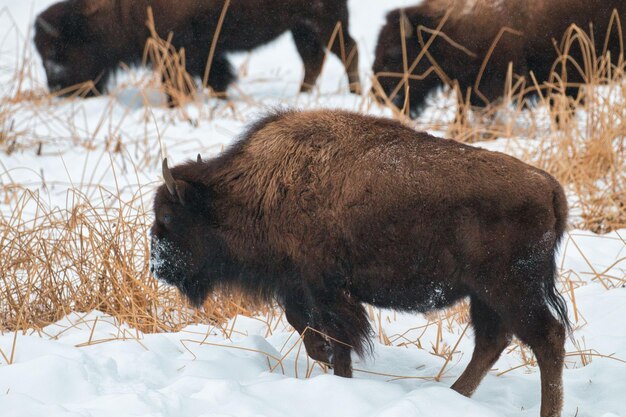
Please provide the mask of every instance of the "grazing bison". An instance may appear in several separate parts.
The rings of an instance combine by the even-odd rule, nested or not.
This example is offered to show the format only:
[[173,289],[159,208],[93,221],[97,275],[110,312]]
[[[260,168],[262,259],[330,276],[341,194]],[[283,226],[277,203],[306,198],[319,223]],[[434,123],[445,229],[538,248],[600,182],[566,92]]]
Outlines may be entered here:
[[[152,7],[157,32],[162,39],[173,33],[172,44],[176,49],[185,48],[186,70],[194,77],[203,77],[216,29],[225,4],[225,0],[67,0],[51,6],[37,17],[35,25],[35,43],[44,63],[49,89],[55,91],[94,79],[98,92],[104,91],[108,79],[121,63],[138,64],[142,61],[145,43],[151,34],[146,24],[148,7]],[[305,74],[301,90],[308,91],[314,85],[321,71],[326,48],[339,22],[343,30],[338,32],[331,51],[344,60],[352,92],[358,92],[359,86],[357,47],[348,32],[347,0],[320,0],[313,2],[301,0],[231,0],[216,44],[207,84],[216,92],[224,92],[235,77],[226,56],[228,52],[251,50],[269,42],[287,31],[291,31],[298,51],[305,65]]]
[[[470,364],[452,388],[465,395],[471,395],[514,335],[530,346],[537,357],[541,372],[542,416],[559,416],[562,402],[561,376],[564,357],[565,328],[568,324],[566,306],[555,287],[555,251],[566,227],[567,205],[562,188],[553,177],[510,156],[419,133],[395,121],[340,111],[285,111],[265,117],[252,126],[236,144],[214,160],[188,162],[170,169],[163,163],[164,184],[157,191],[154,204],[155,220],[151,230],[151,270],[155,277],[176,286],[197,306],[217,287],[236,287],[267,301],[276,300],[284,307],[288,321],[302,334],[308,354],[316,360],[331,362],[336,375],[351,377],[351,352],[364,353],[371,330],[363,303],[396,310],[424,312],[443,308],[469,296],[476,344]],[[308,326],[324,333],[328,339],[314,332],[304,332]]]
[[[509,62],[515,74],[525,77],[527,86],[532,86],[531,71],[539,83],[549,80],[551,71],[558,56],[559,43],[570,25],[576,25],[588,32],[591,26],[597,54],[605,49],[606,32],[615,9],[621,17],[626,17],[626,3],[622,0],[560,0],[536,2],[513,0],[426,0],[421,5],[389,12],[385,26],[380,33],[373,67],[379,86],[373,89],[374,94],[382,98],[381,90],[401,108],[405,101],[405,90],[402,78],[405,64],[414,78],[409,81],[408,98],[410,108],[415,115],[423,106],[425,99],[430,92],[446,84],[452,85],[456,81],[463,95],[471,87],[470,101],[472,105],[483,106],[503,95]],[[616,62],[621,51],[620,46],[626,39],[620,36],[617,24],[613,24],[607,47]],[[581,82],[582,78],[573,64],[566,66],[569,82]],[[583,63],[579,45],[572,46],[571,55],[578,63]],[[572,96],[577,93],[577,88],[569,88],[567,93]],[[439,27],[444,35],[432,35]],[[434,62],[439,68],[435,71],[429,72]],[[406,49],[406,64],[403,58],[403,43]],[[558,73],[564,68],[556,66]],[[418,63],[412,67],[418,57]]]

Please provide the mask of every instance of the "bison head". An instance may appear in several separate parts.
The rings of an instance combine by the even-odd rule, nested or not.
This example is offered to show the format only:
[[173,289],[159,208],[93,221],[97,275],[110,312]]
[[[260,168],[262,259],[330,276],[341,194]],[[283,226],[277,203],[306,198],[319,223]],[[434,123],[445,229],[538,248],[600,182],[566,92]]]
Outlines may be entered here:
[[[408,17],[403,10],[394,10],[387,15],[387,21],[380,33],[376,49],[373,71],[375,78],[371,93],[380,103],[389,100],[399,109],[404,106],[408,90],[409,107],[414,113],[423,106],[427,95],[438,83],[438,78],[432,71],[431,66],[426,56],[420,56],[421,46],[417,31],[418,24],[428,26],[430,19],[423,16],[414,16]],[[408,87],[404,81],[405,65],[413,78],[408,80]],[[424,32],[422,40],[427,41],[429,34]],[[419,61],[414,63],[419,56]]]
[[180,170],[199,168],[201,162],[189,164],[174,168],[172,173],[167,166],[166,158],[163,162],[163,176],[166,183],[157,190],[154,206],[155,219],[151,229],[151,248],[150,269],[154,277],[176,287],[196,306],[202,303],[213,286],[212,279],[223,272],[225,251],[223,241],[219,238],[211,207],[209,193],[207,187],[199,183],[173,179]]
[[[94,81],[97,91],[103,92],[108,78],[119,62],[119,51],[122,50],[124,42],[118,42],[121,31],[119,22],[114,21],[113,0],[67,0],[53,5],[40,14],[36,19],[34,42],[43,62],[47,78],[48,87],[52,91],[58,91],[90,81]],[[114,46],[117,39],[118,45]]]

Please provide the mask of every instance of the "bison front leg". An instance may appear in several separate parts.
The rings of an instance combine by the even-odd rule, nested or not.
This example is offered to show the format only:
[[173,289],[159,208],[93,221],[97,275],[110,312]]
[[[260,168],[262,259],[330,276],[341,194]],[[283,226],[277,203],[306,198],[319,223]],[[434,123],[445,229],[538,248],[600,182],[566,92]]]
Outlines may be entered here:
[[332,364],[335,376],[352,377],[351,353],[353,349],[358,355],[363,355],[367,344],[371,329],[366,312],[360,302],[341,289],[327,289],[319,292],[313,292],[315,310],[320,319],[322,328],[331,341],[332,351]]
[[285,311],[286,317],[291,326],[300,334],[303,340],[308,356],[317,361],[330,364],[330,357],[332,349],[329,343],[320,332],[322,329],[317,329],[312,319],[313,315],[311,307],[304,297],[298,297],[296,298],[289,298],[285,304]]
[[210,87],[218,98],[226,98],[226,92],[228,87],[236,78],[231,64],[225,56],[216,54],[211,64],[208,81],[208,87]]
[[[201,87],[209,87],[217,98],[226,98],[226,92],[229,85],[236,80],[236,76],[232,67],[226,56],[220,51],[216,52],[211,62],[207,62],[207,57],[209,53],[208,48],[204,48],[197,50],[191,50],[188,54],[187,69],[190,75],[201,80],[204,84],[206,80],[206,84]],[[204,79],[208,74],[208,79]]]

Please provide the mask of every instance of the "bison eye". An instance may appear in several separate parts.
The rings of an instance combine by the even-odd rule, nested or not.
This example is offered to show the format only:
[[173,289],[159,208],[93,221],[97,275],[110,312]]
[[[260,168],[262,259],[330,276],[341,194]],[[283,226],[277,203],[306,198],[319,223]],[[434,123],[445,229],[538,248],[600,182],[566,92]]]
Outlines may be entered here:
[[163,222],[165,225],[169,225],[171,224],[173,219],[171,215],[169,214],[165,214],[163,217]]

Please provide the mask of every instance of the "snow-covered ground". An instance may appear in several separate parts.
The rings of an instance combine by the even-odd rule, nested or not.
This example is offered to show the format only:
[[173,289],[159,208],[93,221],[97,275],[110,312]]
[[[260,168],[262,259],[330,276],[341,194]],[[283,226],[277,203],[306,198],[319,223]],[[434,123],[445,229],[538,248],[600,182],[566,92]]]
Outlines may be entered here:
[[[364,359],[355,358],[355,379],[336,378],[308,360],[297,336],[281,317],[237,317],[221,329],[202,324],[188,327],[179,333],[143,334],[101,313],[72,314],[41,331],[0,334],[0,416],[155,416],[170,417],[205,416],[539,416],[539,368],[527,365],[528,351],[512,344],[470,400],[448,389],[472,356],[472,338],[464,320],[441,315],[419,316],[371,309],[371,318],[376,332],[373,355]],[[241,54],[231,57],[242,77],[230,91],[231,103],[207,99],[189,105],[182,111],[164,108],[164,99],[154,87],[138,88],[150,75],[137,69],[120,75],[110,95],[86,100],[59,100],[10,103],[9,98],[25,87],[15,77],[21,63],[33,56],[32,74],[23,81],[33,91],[42,91],[46,76],[32,48],[29,27],[32,18],[54,0],[0,0],[0,59],[0,110],[9,115],[2,128],[15,145],[0,153],[0,185],[14,185],[36,191],[48,207],[67,207],[67,189],[77,189],[94,199],[101,199],[101,187],[129,197],[142,190],[148,203],[159,178],[161,151],[175,163],[202,154],[205,159],[219,153],[256,117],[277,106],[342,108],[378,114],[390,114],[363,97],[349,94],[342,66],[331,56],[312,94],[298,94],[303,69],[289,34],[251,54]],[[626,416],[626,229],[602,236],[572,229],[562,248],[559,263],[564,280],[573,284],[567,290],[571,319],[578,319],[567,347],[564,416],[595,417]],[[351,32],[359,44],[363,80],[369,76],[377,34],[386,11],[417,0],[350,0]],[[0,214],[10,216],[17,203],[8,187],[0,189]],[[497,140],[488,146],[507,149]]]

